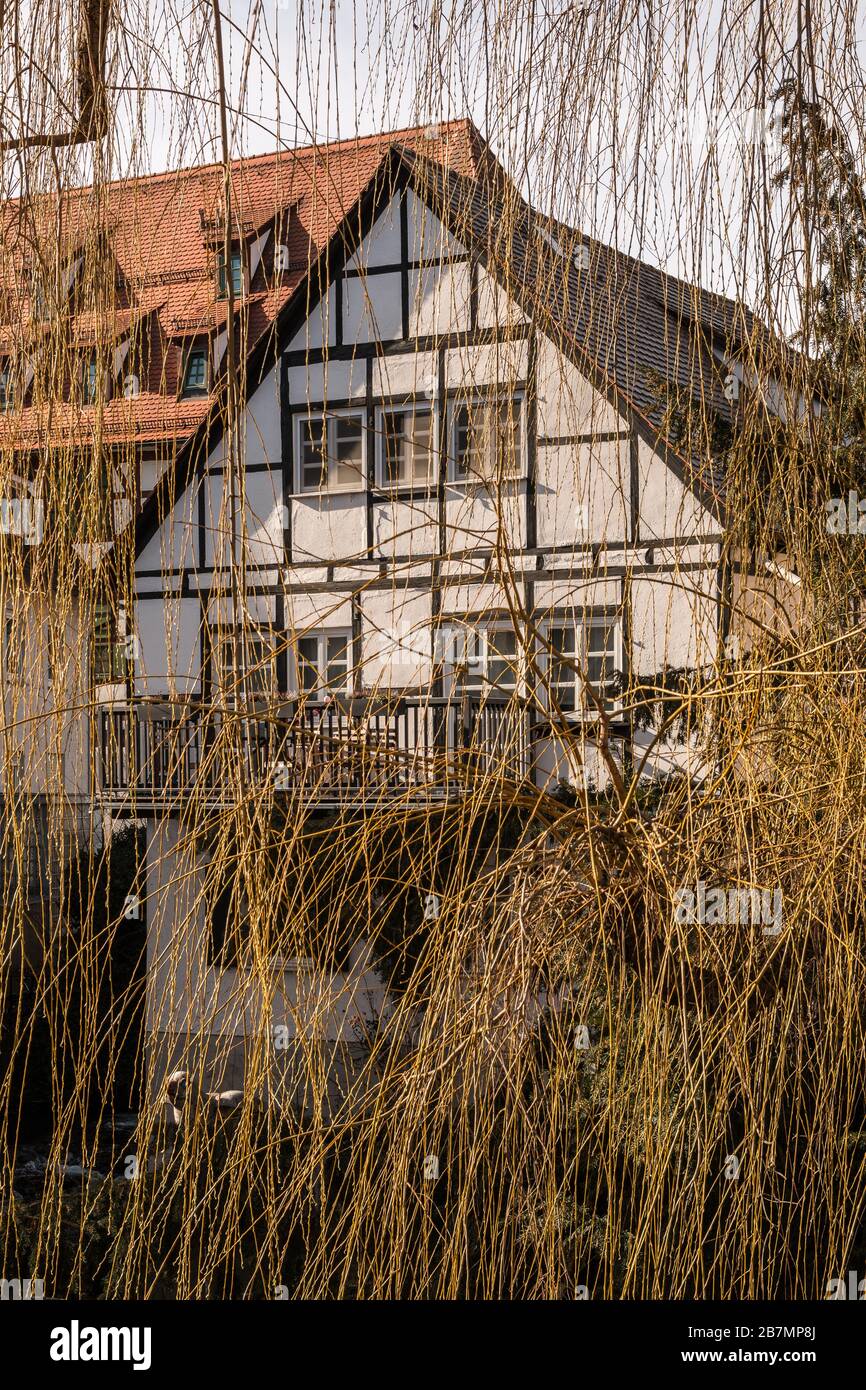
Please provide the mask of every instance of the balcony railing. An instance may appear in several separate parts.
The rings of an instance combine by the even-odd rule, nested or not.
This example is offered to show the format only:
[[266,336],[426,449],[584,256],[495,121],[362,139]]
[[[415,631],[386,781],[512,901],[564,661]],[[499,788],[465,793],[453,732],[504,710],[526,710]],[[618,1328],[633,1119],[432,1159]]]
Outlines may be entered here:
[[97,768],[102,791],[117,794],[135,793],[160,798],[198,790],[216,797],[241,793],[247,788],[271,784],[276,792],[301,791],[312,799],[397,795],[426,788],[447,791],[493,774],[520,781],[529,774],[529,713],[516,702],[476,696],[403,698],[386,703],[362,696],[324,705],[279,700],[251,711],[143,700],[98,711]]

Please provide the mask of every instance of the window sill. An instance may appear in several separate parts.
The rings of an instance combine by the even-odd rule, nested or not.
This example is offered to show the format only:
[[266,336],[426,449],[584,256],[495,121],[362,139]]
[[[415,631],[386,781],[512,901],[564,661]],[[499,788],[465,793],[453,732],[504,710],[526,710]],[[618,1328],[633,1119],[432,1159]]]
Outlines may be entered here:
[[435,482],[431,484],[380,484],[376,486],[374,493],[374,502],[387,502],[398,500],[436,499],[438,491],[438,486]]
[[486,480],[471,478],[447,478],[446,487],[463,490],[473,488],[480,492],[490,493],[498,490],[517,486],[526,482],[526,476],[522,474],[505,476],[500,480]]
[[321,501],[333,497],[349,497],[354,496],[365,497],[367,490],[366,483],[358,486],[347,486],[305,491],[296,491],[291,494],[293,500],[306,501],[317,500]]

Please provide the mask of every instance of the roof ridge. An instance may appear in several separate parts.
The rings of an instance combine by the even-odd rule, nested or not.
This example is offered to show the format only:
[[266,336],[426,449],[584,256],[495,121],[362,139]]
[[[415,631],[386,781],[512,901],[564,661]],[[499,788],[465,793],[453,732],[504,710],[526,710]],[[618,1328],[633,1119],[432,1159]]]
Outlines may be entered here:
[[[317,141],[301,146],[277,146],[273,151],[264,151],[257,154],[236,154],[230,161],[230,165],[246,167],[283,158],[287,161],[328,151],[333,151],[374,144],[389,145],[408,135],[421,135],[434,128],[442,132],[464,128],[476,154],[475,142],[480,141],[481,150],[488,148],[485,138],[475,126],[470,117],[466,116],[447,121],[405,126],[366,135],[347,136],[336,140]],[[119,188],[131,188],[139,184],[151,185],[173,179],[181,179],[223,168],[222,160],[215,160],[205,163],[178,167],[160,171],[110,179],[99,185],[101,192]],[[93,183],[71,185],[53,196],[66,197],[91,190]],[[20,201],[17,197],[4,200],[4,206],[11,206]]]

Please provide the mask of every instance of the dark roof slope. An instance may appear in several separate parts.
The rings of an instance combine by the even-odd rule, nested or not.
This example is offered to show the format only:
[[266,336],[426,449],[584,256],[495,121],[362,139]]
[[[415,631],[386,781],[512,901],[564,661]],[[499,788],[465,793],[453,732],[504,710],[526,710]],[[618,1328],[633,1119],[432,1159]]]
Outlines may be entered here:
[[798,358],[743,303],[694,286],[557,222],[537,214],[500,179],[467,178],[407,151],[404,156],[451,228],[478,251],[508,292],[539,320],[599,388],[621,408],[635,414],[654,444],[680,465],[687,481],[714,507],[722,504],[725,486],[718,461],[706,447],[685,454],[672,428],[671,403],[690,403],[707,422],[733,423],[732,406],[724,392],[724,357],[737,355],[753,362],[757,351],[779,364]]

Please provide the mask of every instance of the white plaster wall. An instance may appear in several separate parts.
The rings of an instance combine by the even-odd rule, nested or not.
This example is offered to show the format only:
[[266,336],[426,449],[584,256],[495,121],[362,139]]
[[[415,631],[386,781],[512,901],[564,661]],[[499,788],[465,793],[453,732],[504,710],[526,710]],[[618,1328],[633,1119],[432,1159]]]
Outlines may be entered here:
[[[279,466],[282,451],[279,388],[279,367],[274,365],[247,401],[244,412],[244,426],[238,433],[238,445],[239,463],[249,465],[268,463]],[[228,454],[228,438],[225,434],[208,457],[208,467],[215,465],[221,466]]]
[[146,1024],[149,1031],[174,1030],[181,1032],[197,1031],[203,1024],[202,992],[205,962],[202,922],[202,895],[203,873],[189,850],[178,851],[178,840],[187,833],[174,818],[164,817],[148,823],[146,848],[147,978]]
[[543,616],[546,610],[575,607],[608,607],[617,608],[621,602],[621,582],[617,579],[602,579],[593,576],[556,580],[538,581],[535,586],[535,599],[536,613]]
[[310,312],[305,322],[291,340],[288,346],[290,352],[318,349],[336,344],[336,305],[339,285],[330,285],[318,302],[310,304]]
[[362,645],[365,686],[375,688],[379,686],[414,686],[428,683],[432,677],[432,612],[431,593],[401,588],[399,580],[391,592],[367,592],[362,599]]
[[372,389],[374,398],[425,396],[434,399],[438,386],[437,354],[431,350],[415,353],[399,353],[376,359],[373,364],[372,375]]
[[638,459],[640,510],[640,540],[673,538],[683,536],[719,534],[720,524],[689,488],[684,487],[674,473],[643,439],[638,440]]
[[316,591],[307,593],[292,593],[286,595],[287,622],[297,635],[302,635],[306,631],[319,628],[352,629],[352,607],[349,597],[341,593]]
[[291,367],[288,372],[289,402],[293,410],[300,406],[319,406],[340,400],[364,399],[366,389],[366,363],[359,358],[348,361],[334,360]]
[[198,496],[201,483],[197,477],[177,500],[157,531],[142,551],[136,561],[136,570],[163,570],[194,565],[198,559],[197,548]]
[[202,484],[205,500],[205,564],[227,574],[231,561],[231,507],[227,476],[217,473],[207,473]]
[[348,268],[361,269],[370,266],[378,266],[399,264],[401,260],[400,205],[400,194],[392,198],[370,232],[361,242],[357,250],[347,263]]
[[440,220],[422,200],[411,190],[406,190],[409,260],[437,260],[441,257],[465,255],[465,247],[445,229]]
[[357,342],[388,341],[403,338],[401,276],[398,272],[344,278],[342,282],[343,306],[343,339],[344,343]]
[[477,321],[479,328],[496,328],[513,327],[526,322],[526,318],[517,302],[480,266],[477,271]]
[[[237,606],[241,611],[241,621],[251,625],[269,625],[275,622],[276,599],[274,595],[247,593],[244,603]],[[235,605],[228,593],[220,592],[213,592],[202,596],[207,623],[212,626],[218,625],[229,625],[234,621]]]
[[473,346],[466,345],[446,350],[444,367],[446,389],[468,385],[485,386],[501,384],[504,390],[520,389],[525,386],[528,368],[528,342],[524,339]]
[[592,433],[627,432],[628,426],[621,416],[559,351],[549,339],[539,333],[537,354],[538,430],[540,436],[559,438]]
[[[596,744],[588,735],[587,731],[576,724],[573,737],[562,736],[552,739],[537,740],[534,749],[534,759],[533,763],[538,781],[542,786],[546,784],[552,792],[560,781],[579,788],[587,784],[603,790],[608,784],[611,778]],[[615,762],[621,766],[622,760],[620,745],[618,740],[612,750]]]
[[[193,1050],[196,1035],[216,1034],[251,1037],[270,1032],[274,1024],[287,1029],[289,1038],[305,1037],[357,1041],[356,1025],[380,1015],[386,1001],[381,979],[372,968],[369,951],[361,941],[351,953],[347,970],[333,974],[316,969],[312,962],[273,962],[268,971],[256,971],[252,964],[217,972],[207,962],[205,889],[207,857],[179,844],[187,836],[176,820],[166,818],[148,825],[146,871],[148,962],[146,1026],[149,1032],[191,1033]],[[194,1049],[186,1063],[194,1070],[197,1056]]]
[[[443,587],[441,610],[443,615],[462,616],[468,614],[500,614],[507,615],[509,611],[508,597],[504,587],[499,583],[456,582],[447,584]],[[524,598],[522,584],[518,582],[515,586],[515,596],[521,604]]]
[[283,536],[284,512],[281,471],[269,471],[259,473],[247,474],[245,478],[245,493],[246,497],[245,520],[248,560],[251,565],[265,568],[279,565],[284,555]]
[[292,529],[293,555],[296,561],[315,560],[325,561],[340,560],[347,561],[354,557],[363,557],[366,552],[367,534],[364,493],[309,494],[292,500]]
[[483,547],[488,548],[495,545],[501,535],[503,545],[511,549],[522,548],[525,543],[525,485],[510,482],[502,484],[500,489],[489,489],[472,484],[448,484],[445,496],[446,528],[446,549],[449,553]]
[[471,275],[468,262],[409,271],[409,323],[410,337],[444,334],[468,329],[470,325],[470,297]]
[[627,538],[630,501],[630,449],[627,439],[599,443],[539,445],[537,455],[536,505],[538,545],[543,546],[564,546],[622,542]]
[[716,654],[717,606],[716,574],[713,568],[701,571],[674,573],[656,577],[634,576],[631,587],[633,664],[635,671],[643,676],[653,674],[667,664],[673,667],[700,666],[713,661]]
[[[31,590],[12,593],[0,616],[0,672],[0,724],[0,791],[82,795],[89,788],[89,634],[81,621],[77,600],[73,597],[64,605],[66,612],[59,612],[56,598]],[[55,660],[49,663],[50,638]],[[7,619],[12,621],[12,632],[7,631]]]
[[409,500],[392,499],[377,503],[374,512],[374,537],[375,553],[380,556],[418,556],[434,554],[438,549],[438,534],[437,503],[435,497],[420,496]]
[[201,673],[200,647],[201,607],[198,598],[183,598],[173,595],[162,600],[154,598],[137,600],[135,607],[136,656],[134,662],[134,686],[136,694],[142,696],[179,696],[191,694],[199,690]]
[[[742,573],[735,569],[732,575],[731,594],[732,608],[730,630],[737,643],[741,655],[745,654],[756,644],[765,642],[769,633],[788,641],[796,637],[803,621],[806,598],[802,585],[798,586],[765,568],[761,574]],[[785,570],[787,557],[779,555],[775,563]],[[740,557],[745,563],[747,557]]]
[[171,460],[165,459],[143,459],[139,465],[139,478],[142,501],[146,499],[155,488],[159,479],[169,465]]

